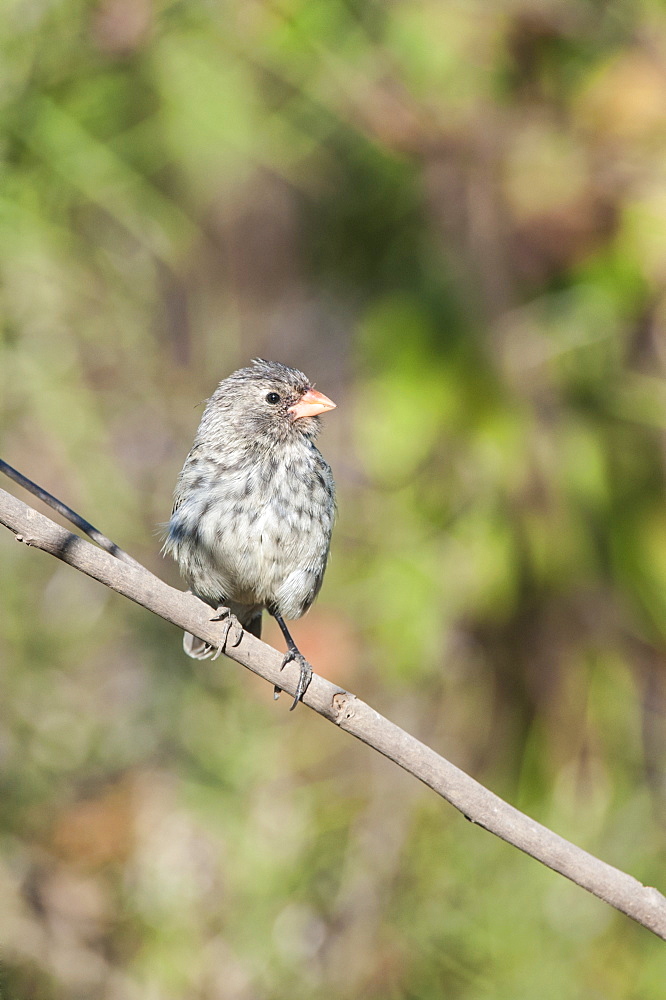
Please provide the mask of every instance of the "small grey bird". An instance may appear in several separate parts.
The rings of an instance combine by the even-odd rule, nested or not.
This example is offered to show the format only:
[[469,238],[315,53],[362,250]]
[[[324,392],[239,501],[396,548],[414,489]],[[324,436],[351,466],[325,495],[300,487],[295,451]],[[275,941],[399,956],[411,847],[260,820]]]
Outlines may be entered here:
[[[305,693],[313,670],[294,642],[283,619],[299,619],[310,607],[322,586],[335,512],[335,485],[330,468],[314,444],[319,428],[319,414],[336,407],[332,401],[314,388],[304,373],[279,363],[256,358],[251,366],[239,369],[221,382],[208,402],[191,449],[179,477],[174,494],[174,504],[163,551],[174,557],[191,591],[214,608],[229,608],[244,628],[260,638],[263,608],[275,618],[289,646],[282,665],[295,659],[301,672],[292,710]],[[187,654],[199,660],[220,652],[216,648],[186,632],[183,645]]]

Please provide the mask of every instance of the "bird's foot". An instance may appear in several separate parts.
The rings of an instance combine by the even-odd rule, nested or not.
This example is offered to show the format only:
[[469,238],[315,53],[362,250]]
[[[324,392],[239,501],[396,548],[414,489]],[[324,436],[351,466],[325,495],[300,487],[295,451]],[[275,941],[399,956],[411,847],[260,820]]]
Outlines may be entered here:
[[[293,711],[296,706],[306,692],[312,678],[313,668],[300,651],[296,649],[289,649],[284,657],[280,669],[282,670],[287,663],[294,661],[298,663],[300,670],[299,680],[293,703],[290,707],[290,711]],[[276,684],[274,691],[274,698],[278,699],[281,690]]]
[[209,644],[211,653],[215,650],[212,660],[216,660],[226,649],[230,631],[235,628],[235,634],[231,645],[235,647],[239,644],[243,631],[237,619],[227,607],[223,607],[219,610],[219,614],[209,620],[212,622],[224,622],[225,626],[225,630],[221,642],[215,645]]

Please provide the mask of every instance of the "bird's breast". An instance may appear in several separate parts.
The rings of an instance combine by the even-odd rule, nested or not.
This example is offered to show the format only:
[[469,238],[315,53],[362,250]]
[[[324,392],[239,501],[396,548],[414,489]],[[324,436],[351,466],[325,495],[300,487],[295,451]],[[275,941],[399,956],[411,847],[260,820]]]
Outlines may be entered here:
[[180,535],[178,559],[195,592],[206,596],[274,607],[286,618],[297,618],[309,607],[319,588],[326,564],[334,514],[333,482],[328,466],[315,448],[309,445],[299,450],[286,451],[280,462],[273,454],[266,455],[265,460],[223,469],[194,481],[172,518],[171,532]]

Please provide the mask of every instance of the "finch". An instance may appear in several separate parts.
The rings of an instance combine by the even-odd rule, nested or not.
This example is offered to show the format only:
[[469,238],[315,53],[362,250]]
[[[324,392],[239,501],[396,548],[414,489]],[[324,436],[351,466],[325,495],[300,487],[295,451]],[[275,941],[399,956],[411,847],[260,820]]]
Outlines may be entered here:
[[[218,620],[231,612],[245,629],[260,638],[263,609],[276,619],[288,647],[282,666],[294,659],[301,669],[293,710],[309,685],[313,670],[291,637],[284,619],[298,619],[309,609],[320,590],[327,562],[335,511],[335,487],[331,469],[314,444],[319,430],[319,414],[335,408],[334,402],[316,390],[303,372],[276,362],[256,358],[251,365],[235,372],[221,382],[207,404],[192,447],[186,459],[175,488],[173,509],[163,550],[177,561],[182,575],[192,592],[216,609],[224,608]],[[215,647],[186,632],[183,643],[186,654],[199,660],[220,652]]]

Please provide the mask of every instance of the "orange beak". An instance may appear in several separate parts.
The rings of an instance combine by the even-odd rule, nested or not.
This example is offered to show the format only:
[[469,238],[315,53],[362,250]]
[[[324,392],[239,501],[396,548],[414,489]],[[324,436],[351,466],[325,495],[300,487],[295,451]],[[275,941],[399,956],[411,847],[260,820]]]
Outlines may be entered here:
[[289,407],[287,412],[291,413],[295,420],[303,417],[314,416],[321,413],[336,407],[335,403],[323,394],[313,389],[308,389],[293,406]]

